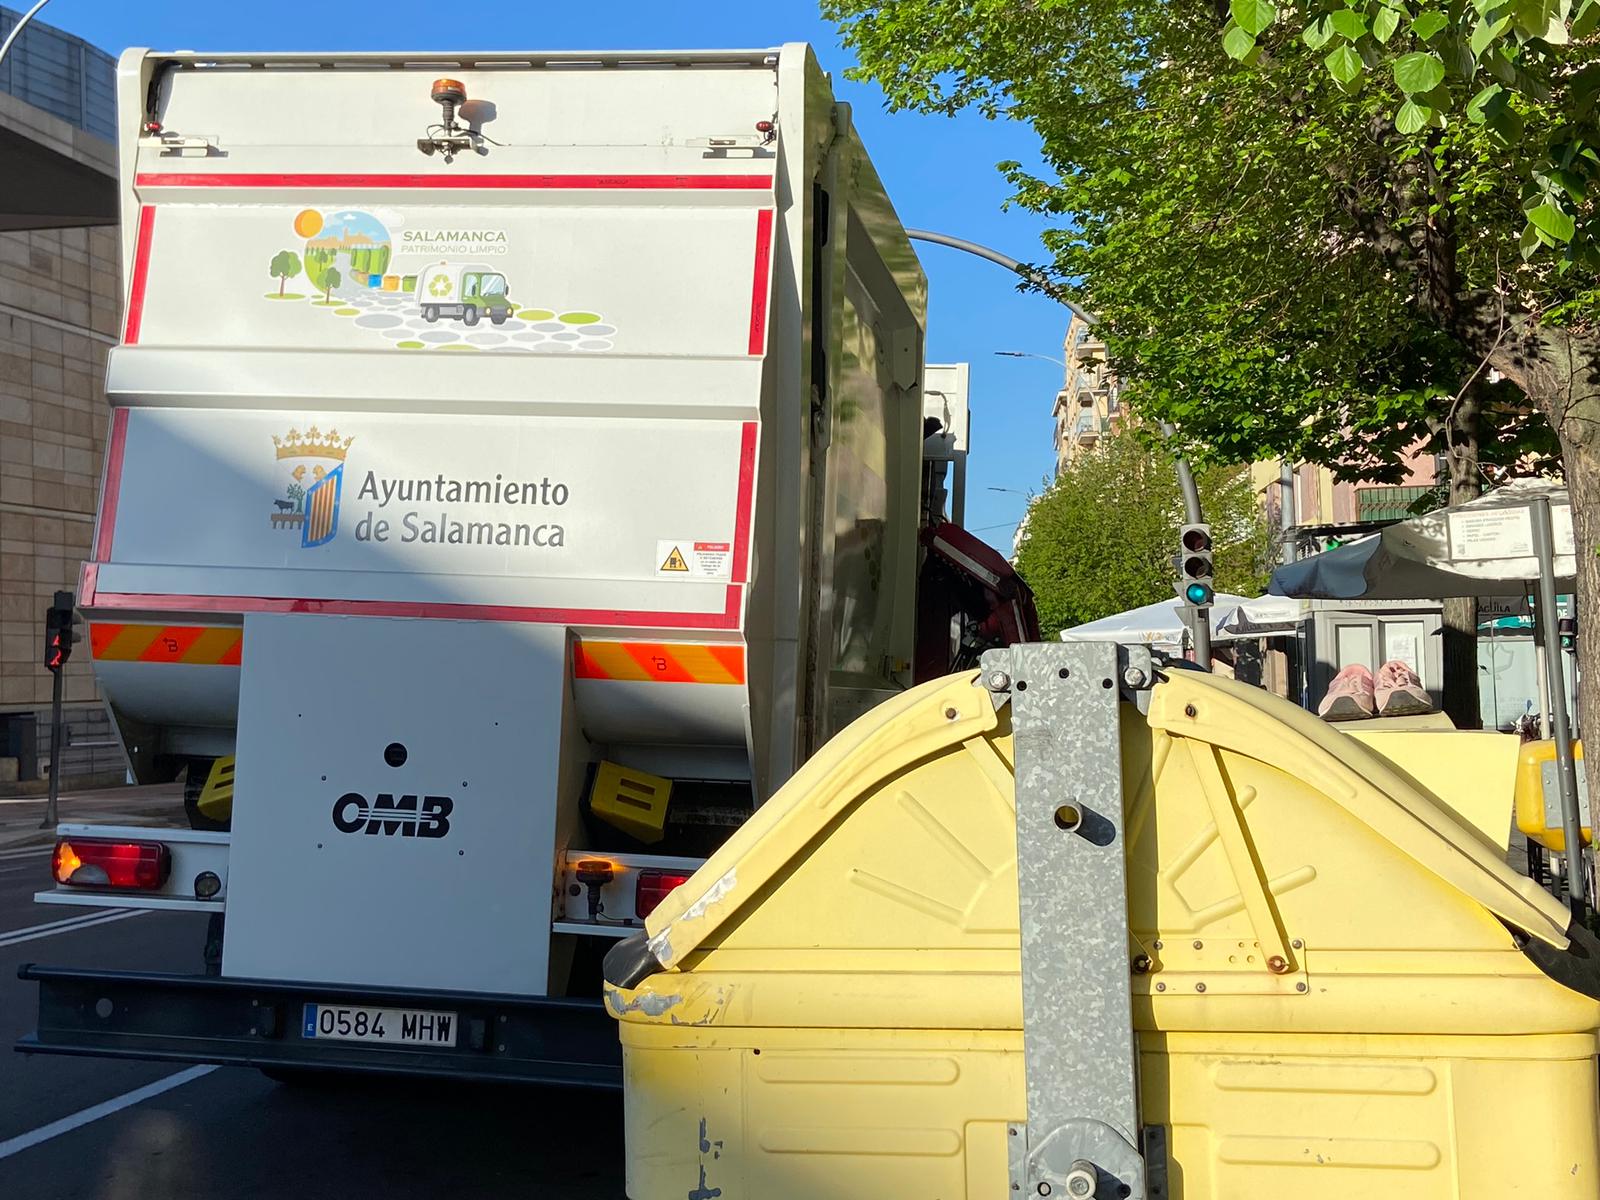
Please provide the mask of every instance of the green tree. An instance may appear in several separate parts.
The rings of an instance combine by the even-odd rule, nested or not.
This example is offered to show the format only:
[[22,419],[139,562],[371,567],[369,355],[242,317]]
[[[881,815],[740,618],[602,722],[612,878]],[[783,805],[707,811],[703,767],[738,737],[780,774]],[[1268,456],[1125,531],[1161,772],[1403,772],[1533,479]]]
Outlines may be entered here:
[[323,273],[323,280],[325,295],[325,302],[331,299],[331,290],[342,283],[342,275],[337,267],[328,266]]
[[299,256],[290,250],[282,250],[272,257],[269,270],[270,275],[280,280],[279,297],[283,295],[287,280],[300,275],[301,263]]
[[[1034,591],[1044,636],[1053,639],[1061,629],[1164,599],[1174,599],[1174,557],[1184,509],[1171,458],[1137,428],[1125,426],[1102,436],[1098,443],[1080,454],[1031,506],[1017,555],[1017,569]],[[1196,483],[1214,536],[1218,589],[1254,596],[1265,584],[1271,540],[1246,467],[1216,467],[1199,472]]]
[[[1100,332],[1137,411],[1177,424],[1193,458],[1227,462],[1274,455],[1331,465],[1344,479],[1397,480],[1403,458],[1421,446],[1447,455],[1453,500],[1476,494],[1486,469],[1562,452],[1582,543],[1600,547],[1599,155],[1594,110],[1600,75],[1595,0],[1435,3],[1413,0],[1174,0],[825,0],[868,75],[882,83],[891,105],[941,113],[974,106],[994,117],[1031,121],[1052,173],[1037,178],[1005,163],[1022,205],[1064,218],[1048,240],[1058,273],[1105,319]],[[1580,576],[1580,603],[1592,614],[1600,604],[1600,558],[1589,555]],[[1446,682],[1472,674],[1471,649],[1457,636]],[[1600,712],[1600,661],[1586,672],[1586,707]],[[1469,607],[1447,610],[1455,629],[1474,627]]]

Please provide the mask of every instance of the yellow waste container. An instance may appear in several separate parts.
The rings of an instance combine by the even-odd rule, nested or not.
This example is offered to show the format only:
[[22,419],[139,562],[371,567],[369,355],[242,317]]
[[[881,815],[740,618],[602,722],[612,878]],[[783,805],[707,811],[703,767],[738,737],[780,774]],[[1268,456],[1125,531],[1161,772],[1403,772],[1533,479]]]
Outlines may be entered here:
[[[1547,739],[1521,745],[1517,766],[1515,789],[1515,819],[1518,830],[1525,836],[1557,854],[1564,854],[1566,843],[1559,799],[1559,785],[1556,780],[1557,758],[1555,741]],[[1583,745],[1581,740],[1574,740],[1571,747],[1581,788],[1584,782]],[[1593,832],[1588,824],[1580,824],[1579,835],[1585,845],[1593,844]]]
[[[1571,944],[1563,907],[1506,866],[1496,846],[1398,763],[1262,691],[1194,672],[1174,672],[1151,690],[1148,717],[1125,705],[1122,723],[1130,927],[1129,965],[1144,1123],[1166,1127],[1168,1194],[1175,1200],[1324,1200],[1400,1196],[1410,1200],[1592,1200],[1600,1191],[1596,1080],[1595,943]],[[1025,1120],[1010,713],[966,674],[927,684],[879,707],[837,737],[647,920],[645,934],[612,954],[647,958],[653,975],[606,993],[624,1044],[628,1195],[634,1200],[987,1199],[1008,1196],[1008,1123]]]

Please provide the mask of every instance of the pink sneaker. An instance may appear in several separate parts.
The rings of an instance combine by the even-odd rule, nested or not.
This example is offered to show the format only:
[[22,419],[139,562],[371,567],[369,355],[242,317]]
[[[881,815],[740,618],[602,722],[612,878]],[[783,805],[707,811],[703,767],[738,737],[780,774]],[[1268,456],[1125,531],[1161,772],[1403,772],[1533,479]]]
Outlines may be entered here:
[[1432,701],[1416,673],[1402,661],[1392,660],[1380,666],[1374,684],[1376,708],[1380,716],[1401,716],[1434,712]]
[[1369,718],[1375,715],[1374,682],[1371,671],[1363,664],[1351,664],[1340,670],[1332,681],[1318,709],[1318,716],[1331,721]]

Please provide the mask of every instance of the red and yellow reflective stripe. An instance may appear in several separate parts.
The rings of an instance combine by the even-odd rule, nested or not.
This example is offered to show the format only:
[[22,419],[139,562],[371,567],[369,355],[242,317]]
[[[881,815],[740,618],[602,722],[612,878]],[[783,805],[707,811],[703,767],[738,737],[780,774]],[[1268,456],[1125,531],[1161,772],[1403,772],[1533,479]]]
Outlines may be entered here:
[[746,678],[744,648],[738,645],[593,641],[581,641],[574,648],[574,673],[577,678],[642,682],[667,682],[721,684],[743,684]]
[[95,622],[90,624],[90,640],[93,659],[100,661],[126,661],[238,666],[241,662],[243,630],[237,626],[221,627],[125,624]]

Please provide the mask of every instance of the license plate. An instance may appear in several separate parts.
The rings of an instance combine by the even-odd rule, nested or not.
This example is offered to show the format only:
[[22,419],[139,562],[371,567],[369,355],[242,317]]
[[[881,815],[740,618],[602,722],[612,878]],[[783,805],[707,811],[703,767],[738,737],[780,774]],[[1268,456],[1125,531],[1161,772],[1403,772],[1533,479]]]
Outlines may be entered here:
[[394,1044],[455,1047],[458,1022],[457,1013],[436,1011],[313,1004],[304,1005],[302,1036],[307,1039],[325,1039]]

